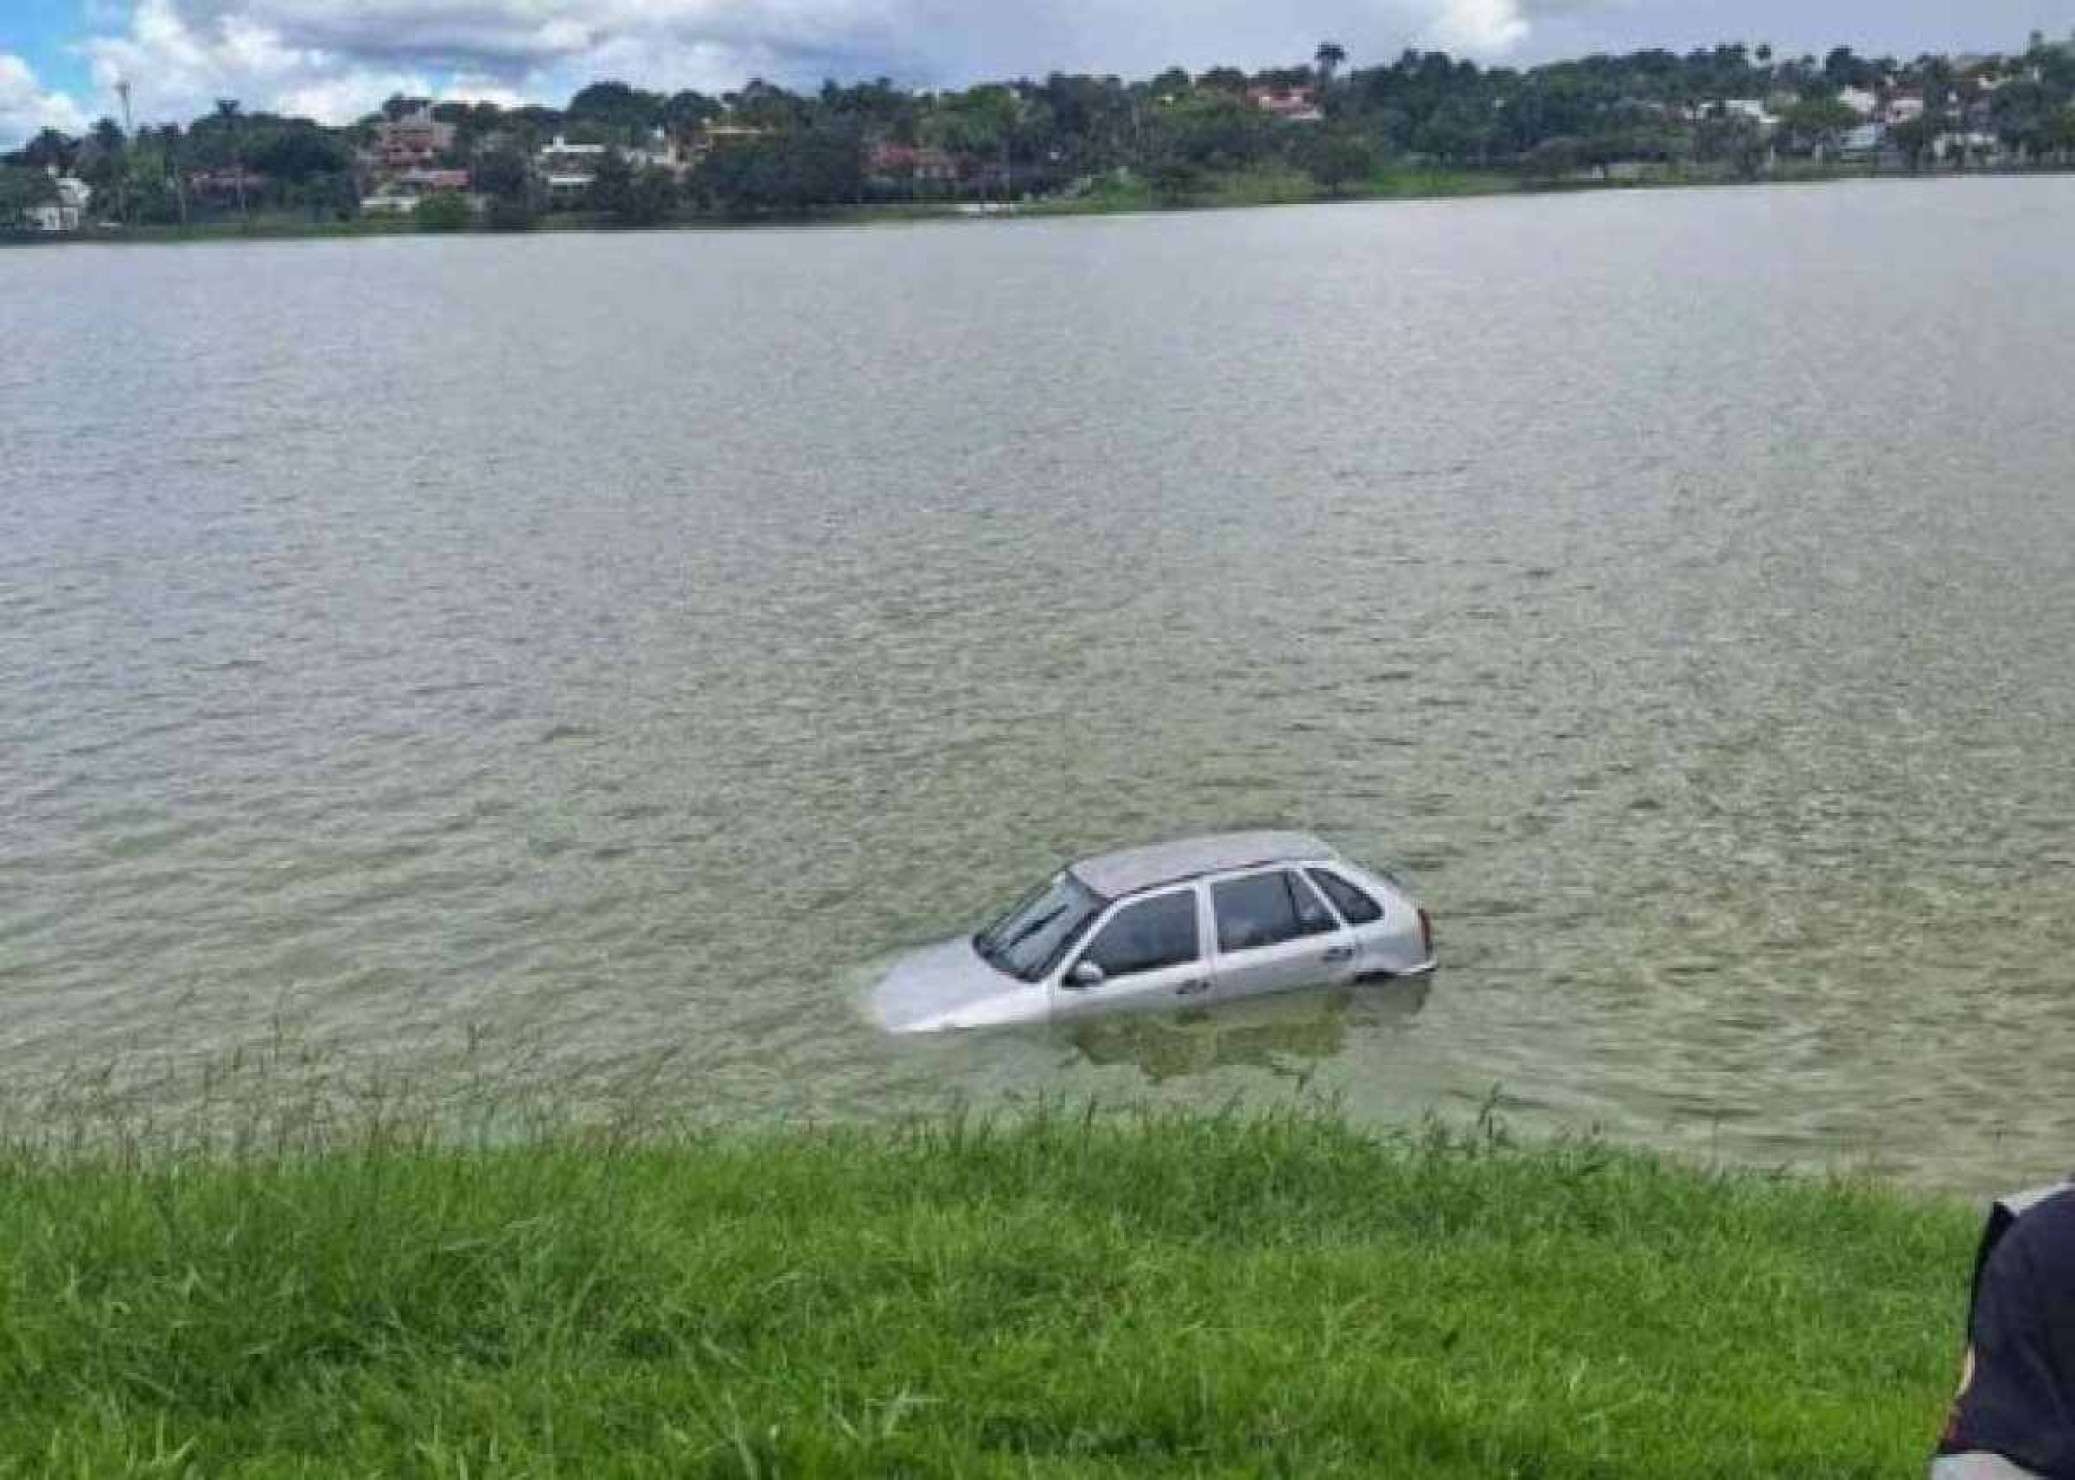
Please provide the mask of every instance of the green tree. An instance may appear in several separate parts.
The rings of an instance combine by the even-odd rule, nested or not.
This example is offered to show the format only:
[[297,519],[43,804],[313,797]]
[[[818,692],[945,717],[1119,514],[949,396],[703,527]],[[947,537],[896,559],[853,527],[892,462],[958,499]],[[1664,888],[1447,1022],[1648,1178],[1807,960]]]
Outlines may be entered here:
[[12,158],[11,162],[42,171],[55,167],[61,172],[70,169],[78,147],[78,143],[52,128],[44,127]]
[[487,222],[493,228],[499,230],[525,230],[534,225],[539,210],[532,171],[526,158],[513,147],[504,146],[484,152],[476,160],[473,173],[474,184],[487,198]]
[[635,174],[627,158],[618,149],[608,149],[601,159],[591,182],[584,192],[584,206],[586,210],[610,217],[622,217],[630,209]]
[[1902,156],[1907,167],[1912,171],[1921,170],[1932,149],[1934,141],[1943,123],[1939,116],[1928,112],[1892,126],[1888,133],[1888,141]]
[[679,136],[688,135],[702,124],[720,115],[723,109],[717,100],[692,90],[682,90],[670,96],[662,110],[661,124],[665,129]]
[[2064,106],[2055,113],[2048,123],[2044,135],[2044,146],[2051,155],[2064,164],[2075,157],[2075,107]]
[[1169,204],[1182,204],[1199,193],[1205,183],[1204,172],[1196,165],[1185,158],[1172,157],[1157,163],[1149,173],[1149,182],[1157,199]]
[[75,155],[74,172],[93,189],[98,214],[111,208],[116,218],[126,222],[130,220],[128,142],[121,128],[111,117],[100,118]]
[[424,196],[413,213],[413,220],[419,229],[434,232],[451,232],[466,229],[473,221],[473,211],[466,196],[459,191],[441,190]]
[[1856,56],[1850,46],[1839,46],[1828,54],[1823,63],[1823,75],[1833,88],[1854,87],[1871,87],[1878,79],[1878,74],[1872,64]]
[[1585,166],[1585,151],[1582,141],[1574,137],[1559,135],[1539,140],[1521,159],[1522,170],[1533,178],[1546,181],[1555,180],[1574,174]]
[[1834,149],[1843,133],[1858,123],[1858,117],[1850,107],[1834,97],[1819,96],[1800,100],[1786,110],[1781,125],[1789,137],[1804,149],[1819,150]]
[[1187,96],[1194,87],[1189,71],[1177,66],[1168,68],[1148,81],[1145,86],[1147,91],[1154,99],[1182,98]]
[[2026,157],[2043,152],[2048,148],[2048,133],[2057,110],[2054,96],[2043,83],[2025,77],[2006,83],[1992,94],[1989,103],[1990,125],[2005,144]]
[[1766,148],[1762,132],[1756,120],[1740,116],[1720,116],[1701,119],[1696,123],[1693,136],[1694,156],[1703,162],[1726,165],[1741,177],[1753,180],[1763,171]]
[[30,166],[0,165],[0,230],[18,230],[28,226],[27,214],[38,207],[55,203],[59,197],[56,181],[43,169]]
[[1381,156],[1372,140],[1350,130],[1334,129],[1314,134],[1307,140],[1301,154],[1302,166],[1330,196],[1340,197],[1350,185],[1373,177],[1381,165]]
[[630,227],[651,227],[665,222],[676,212],[681,198],[677,181],[668,170],[649,164],[635,172],[627,190],[625,200],[615,217],[618,224]]
[[272,130],[261,136],[248,155],[254,169],[270,178],[300,185],[314,176],[344,173],[352,167],[352,154],[333,132],[302,121],[295,121],[285,127]]
[[818,127],[771,135],[728,145],[709,154],[692,181],[692,190],[708,205],[724,211],[798,211],[809,207],[857,200],[863,187],[861,139],[853,130],[831,127]]
[[573,122],[588,122],[600,125],[627,140],[664,124],[670,101],[662,95],[639,90],[623,82],[607,80],[590,84],[573,96],[566,110],[567,117]]

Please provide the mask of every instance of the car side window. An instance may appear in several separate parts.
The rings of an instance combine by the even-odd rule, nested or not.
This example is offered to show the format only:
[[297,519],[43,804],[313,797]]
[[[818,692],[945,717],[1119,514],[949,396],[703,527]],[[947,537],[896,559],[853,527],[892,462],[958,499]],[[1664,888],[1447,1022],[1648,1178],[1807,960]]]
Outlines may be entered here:
[[1220,950],[1228,952],[1256,949],[1308,935],[1330,932],[1338,926],[1322,903],[1287,870],[1218,882],[1213,887]]
[[1099,966],[1107,977],[1114,978],[1195,962],[1201,953],[1195,890],[1184,889],[1125,905],[1102,927],[1082,958]]
[[1351,925],[1366,925],[1382,918],[1385,911],[1368,893],[1338,874],[1324,869],[1309,869],[1306,874],[1330,899]]

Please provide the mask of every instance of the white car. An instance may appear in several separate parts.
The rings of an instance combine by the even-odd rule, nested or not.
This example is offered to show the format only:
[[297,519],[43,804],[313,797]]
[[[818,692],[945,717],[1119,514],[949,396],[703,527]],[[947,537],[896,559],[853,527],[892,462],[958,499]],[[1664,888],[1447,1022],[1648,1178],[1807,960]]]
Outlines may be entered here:
[[1250,832],[1199,837],[1102,855],[1070,865],[984,930],[913,951],[898,960],[872,994],[872,1012],[882,1027],[897,1034],[1042,1023],[1106,1013],[1218,1002],[1304,988],[1425,975],[1436,969],[1430,917],[1389,874],[1356,866],[1312,835],[1293,832]]

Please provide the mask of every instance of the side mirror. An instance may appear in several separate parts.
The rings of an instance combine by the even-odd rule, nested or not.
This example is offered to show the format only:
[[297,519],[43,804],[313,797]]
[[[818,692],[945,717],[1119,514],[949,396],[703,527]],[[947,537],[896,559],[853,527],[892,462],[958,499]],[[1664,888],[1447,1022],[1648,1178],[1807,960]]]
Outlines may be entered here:
[[1101,967],[1092,961],[1082,960],[1071,969],[1066,978],[1066,985],[1076,988],[1090,988],[1101,985],[1107,977]]

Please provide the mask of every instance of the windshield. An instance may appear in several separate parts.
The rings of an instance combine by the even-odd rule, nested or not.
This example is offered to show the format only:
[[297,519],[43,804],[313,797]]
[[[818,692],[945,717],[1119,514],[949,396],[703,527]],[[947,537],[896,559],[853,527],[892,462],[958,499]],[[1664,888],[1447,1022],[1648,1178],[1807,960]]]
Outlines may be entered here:
[[1040,979],[1104,907],[1105,901],[1068,872],[1063,872],[1027,896],[998,921],[973,937],[973,945],[982,958],[1001,970],[1028,982]]

